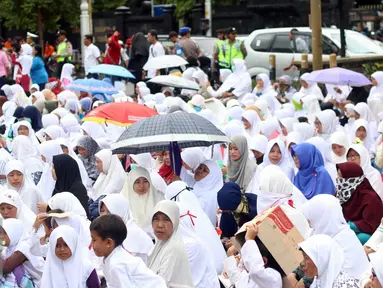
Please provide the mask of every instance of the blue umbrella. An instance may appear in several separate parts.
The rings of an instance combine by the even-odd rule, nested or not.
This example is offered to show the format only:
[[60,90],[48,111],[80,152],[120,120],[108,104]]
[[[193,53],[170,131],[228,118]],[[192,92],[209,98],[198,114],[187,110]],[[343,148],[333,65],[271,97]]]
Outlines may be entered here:
[[111,95],[112,94],[117,94],[118,90],[112,85],[104,81],[98,80],[91,78],[93,79],[79,79],[75,80],[68,85],[64,87],[65,89],[70,90],[77,91],[81,91],[93,93],[99,93]]
[[105,64],[100,64],[102,65],[97,65],[88,70],[89,73],[100,74],[123,77],[124,78],[131,78],[135,79],[135,76],[129,71],[123,67],[122,66]]

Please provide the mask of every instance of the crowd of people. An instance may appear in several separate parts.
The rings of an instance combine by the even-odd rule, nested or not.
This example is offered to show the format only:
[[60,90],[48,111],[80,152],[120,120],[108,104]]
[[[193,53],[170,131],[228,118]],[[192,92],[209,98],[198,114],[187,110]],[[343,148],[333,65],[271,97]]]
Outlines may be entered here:
[[[235,29],[228,29],[229,38],[218,44],[217,53],[232,43],[238,53],[230,62],[230,69],[220,67],[220,87],[212,86],[198,59],[199,47],[189,41],[190,29],[183,27],[179,41],[188,64],[183,72],[167,71],[173,75],[193,81],[200,87],[199,91],[156,86],[157,93],[144,81],[137,82],[134,95],[127,94],[125,82],[103,78],[120,91],[112,95],[96,94],[66,90],[60,87],[27,82],[3,84],[0,91],[0,182],[0,213],[3,218],[0,233],[2,252],[1,287],[90,287],[123,288],[127,287],[212,288],[224,287],[283,288],[295,287],[348,288],[381,288],[383,284],[383,181],[383,72],[372,73],[373,88],[335,85],[322,86],[307,80],[308,73],[301,76],[300,87],[295,87],[290,76],[283,76],[273,84],[266,73],[257,75],[254,87],[244,61],[246,51],[235,39]],[[230,142],[209,147],[193,147],[180,150],[180,172],[174,171],[172,150],[132,155],[113,154],[112,146],[126,129],[113,124],[100,124],[82,120],[88,112],[109,102],[135,102],[155,110],[160,115],[175,113],[194,113],[204,118],[226,135]],[[280,206],[304,240],[296,245],[302,262],[292,271],[282,270],[279,255],[272,254],[258,236],[263,233],[252,219]],[[147,38],[140,32],[133,37],[129,63],[135,58],[140,65],[164,53],[156,31],[150,30]],[[63,59],[61,83],[71,83],[73,69],[67,61],[69,48],[64,32],[60,32],[62,46],[57,49],[58,57]],[[120,54],[119,32],[109,34],[107,54],[102,61],[114,65]],[[91,36],[87,35],[84,40],[87,49],[85,70],[99,61]],[[245,240],[242,244],[235,238],[239,230],[245,230]],[[154,70],[145,72],[150,78],[162,72]],[[146,59],[138,57],[142,51],[149,51]],[[21,72],[29,64],[21,61]]]

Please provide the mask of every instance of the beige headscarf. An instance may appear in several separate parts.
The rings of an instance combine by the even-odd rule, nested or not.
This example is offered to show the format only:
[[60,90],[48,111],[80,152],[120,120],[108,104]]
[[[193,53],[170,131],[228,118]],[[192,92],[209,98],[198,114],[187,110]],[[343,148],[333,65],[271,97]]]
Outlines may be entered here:
[[50,90],[49,89],[45,89],[41,92],[43,93],[46,100],[47,101],[57,100],[57,96]]

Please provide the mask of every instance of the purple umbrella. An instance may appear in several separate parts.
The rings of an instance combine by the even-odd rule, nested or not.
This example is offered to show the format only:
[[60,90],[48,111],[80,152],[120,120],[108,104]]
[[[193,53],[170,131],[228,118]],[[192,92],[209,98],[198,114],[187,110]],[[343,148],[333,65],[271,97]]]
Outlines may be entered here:
[[342,68],[336,67],[337,68],[332,68],[315,71],[310,73],[311,74],[307,77],[307,81],[316,82],[327,84],[340,85],[347,85],[355,87],[358,87],[372,84],[368,78],[362,74],[354,71]]

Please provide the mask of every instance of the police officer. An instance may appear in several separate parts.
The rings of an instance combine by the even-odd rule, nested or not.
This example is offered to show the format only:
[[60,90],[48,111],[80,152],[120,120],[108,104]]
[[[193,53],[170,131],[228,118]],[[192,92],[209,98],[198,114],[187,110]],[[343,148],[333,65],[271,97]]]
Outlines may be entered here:
[[58,63],[58,77],[62,76],[61,75],[62,68],[65,63],[73,61],[72,60],[72,54],[73,52],[72,45],[67,39],[67,34],[65,30],[60,30],[58,33],[58,39],[60,43],[57,47],[57,53],[55,54],[57,65]]

